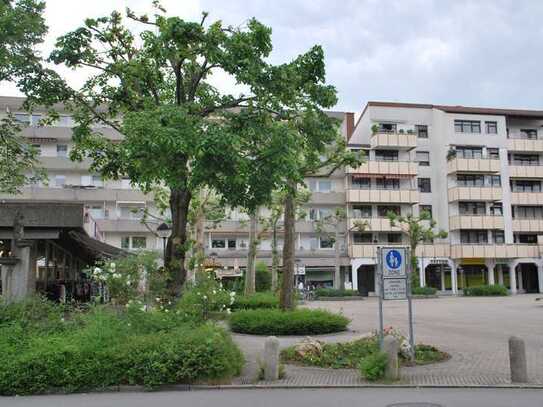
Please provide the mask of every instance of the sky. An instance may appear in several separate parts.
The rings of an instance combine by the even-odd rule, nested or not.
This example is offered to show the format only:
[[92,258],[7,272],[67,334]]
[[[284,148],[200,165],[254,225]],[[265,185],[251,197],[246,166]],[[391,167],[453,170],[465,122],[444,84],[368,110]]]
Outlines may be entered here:
[[[210,12],[209,21],[219,20],[238,27],[253,17],[272,28],[273,51],[269,62],[278,63],[287,62],[317,43],[324,48],[328,82],[337,88],[339,101],[335,109],[360,113],[368,100],[392,101],[479,106],[543,109],[543,0],[265,0],[161,0],[168,13],[199,21],[202,11]],[[46,21],[50,28],[43,52],[50,50],[58,36],[81,25],[85,18],[106,15],[114,8],[122,11],[128,6],[138,12],[150,11],[151,0],[47,0]],[[216,75],[212,82],[224,92],[239,91],[234,82],[224,75]],[[16,95],[16,90],[8,84],[0,84],[0,94]],[[63,69],[75,86],[85,78]]]

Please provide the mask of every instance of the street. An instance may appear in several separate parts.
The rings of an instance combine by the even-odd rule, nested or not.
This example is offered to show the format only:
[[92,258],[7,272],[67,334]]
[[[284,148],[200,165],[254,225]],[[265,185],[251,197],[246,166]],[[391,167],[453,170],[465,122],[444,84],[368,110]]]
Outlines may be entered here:
[[[146,407],[150,406],[157,407],[181,406],[200,407],[214,406],[227,407],[253,406],[266,407],[286,406],[309,407],[351,406],[356,405],[367,407],[383,407],[398,403],[431,403],[448,407],[468,407],[472,406],[483,407],[531,407],[543,405],[543,390],[519,389],[444,389],[428,388],[424,389],[398,388],[361,388],[357,389],[278,389],[208,390],[180,392],[136,393],[137,392],[38,396],[28,397],[0,398],[0,406],[19,407],[33,406],[40,407]],[[427,404],[411,404],[412,407],[419,405],[431,407]]]

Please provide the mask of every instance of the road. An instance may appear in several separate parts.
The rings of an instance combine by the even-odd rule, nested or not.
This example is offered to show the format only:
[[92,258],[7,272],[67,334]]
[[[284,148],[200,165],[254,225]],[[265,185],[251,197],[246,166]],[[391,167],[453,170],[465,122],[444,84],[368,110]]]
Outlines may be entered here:
[[[19,407],[35,406],[44,407],[157,407],[205,407],[209,406],[232,407],[250,406],[269,407],[283,406],[312,407],[348,406],[383,407],[396,403],[434,403],[441,406],[452,407],[536,407],[543,406],[543,390],[515,389],[450,389],[364,388],[362,389],[279,389],[258,390],[254,389],[234,390],[219,390],[180,392],[138,393],[110,393],[0,398],[0,406]],[[429,406],[428,404],[411,404],[411,406]]]

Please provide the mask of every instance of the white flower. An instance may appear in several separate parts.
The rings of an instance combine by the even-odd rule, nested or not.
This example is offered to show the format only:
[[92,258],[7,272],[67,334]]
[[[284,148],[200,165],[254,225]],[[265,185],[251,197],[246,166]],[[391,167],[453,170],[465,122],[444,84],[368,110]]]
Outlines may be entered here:
[[102,271],[100,268],[96,267],[94,268],[94,272],[92,273],[96,274],[100,274]]
[[215,295],[217,293],[215,289],[214,288],[213,293]]
[[117,268],[116,267],[116,265],[113,261],[111,264],[110,262],[110,267],[113,269]]
[[156,302],[160,302],[161,299],[158,297],[155,298]]
[[168,313],[170,311],[167,309],[165,309],[165,312]]
[[203,295],[203,299],[206,300],[207,300],[207,296],[205,295]]
[[227,314],[230,314],[231,313],[231,309],[229,308],[226,309]]

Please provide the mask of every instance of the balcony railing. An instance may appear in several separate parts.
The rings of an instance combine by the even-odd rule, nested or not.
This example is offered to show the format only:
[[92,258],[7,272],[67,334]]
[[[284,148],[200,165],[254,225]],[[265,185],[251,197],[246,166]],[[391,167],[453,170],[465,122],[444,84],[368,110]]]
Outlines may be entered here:
[[462,214],[449,217],[449,230],[468,229],[504,229],[504,220],[503,216],[483,215],[468,215]]
[[511,203],[514,205],[543,205],[543,192],[511,192]]
[[395,226],[391,226],[389,218],[384,217],[380,217],[362,218],[352,217],[349,221],[349,230],[356,230],[356,223],[359,222],[365,223],[367,226],[366,228],[368,232],[376,231],[379,232],[401,231],[401,228]]
[[448,192],[448,196],[449,202],[460,201],[494,201],[502,199],[502,187],[492,187],[470,186],[457,186],[449,188]]
[[539,232],[543,234],[543,219],[531,218],[514,218],[512,221],[512,228],[514,232]]
[[507,258],[536,257],[540,257],[540,247],[536,245],[508,244],[475,244],[463,243],[461,244],[455,244],[451,245],[451,258],[455,259],[470,258],[490,258],[494,259]]
[[510,137],[507,141],[507,146],[508,150],[512,151],[531,152],[543,152],[543,139],[539,138],[514,138]]
[[357,168],[347,168],[347,173],[350,174],[384,175],[411,176],[416,176],[418,169],[418,163],[411,161],[385,161],[369,160]]
[[[377,247],[381,246],[401,246],[406,247],[407,243],[401,244],[392,244],[384,242],[377,244],[352,244],[349,248],[349,256],[357,258],[357,257],[376,258]],[[447,243],[440,243],[432,245],[419,245],[417,248],[417,256],[432,257],[450,257],[450,245]]]
[[448,173],[463,172],[495,173],[500,171],[500,160],[492,158],[466,158],[456,157],[448,160]]
[[346,202],[366,202],[389,203],[404,203],[413,204],[419,202],[419,194],[418,190],[412,189],[388,190],[368,189],[370,190],[352,189],[348,189],[346,192]]
[[370,139],[370,146],[373,148],[389,148],[409,150],[417,147],[417,134],[408,134],[393,132],[376,132]]

